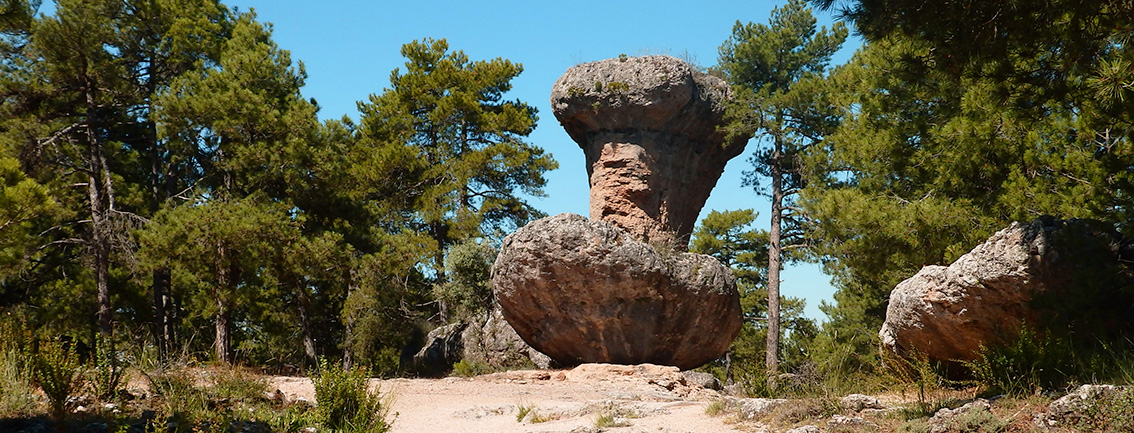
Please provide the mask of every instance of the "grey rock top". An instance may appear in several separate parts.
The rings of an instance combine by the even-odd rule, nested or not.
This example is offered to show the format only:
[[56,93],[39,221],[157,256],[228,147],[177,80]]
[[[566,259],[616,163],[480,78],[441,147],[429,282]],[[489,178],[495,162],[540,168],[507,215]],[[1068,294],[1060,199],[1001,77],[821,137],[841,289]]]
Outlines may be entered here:
[[716,129],[723,121],[725,102],[731,98],[731,92],[726,81],[696,70],[691,64],[669,56],[653,56],[616,58],[582,64],[571,68],[554,84],[551,95],[551,104],[555,115],[574,140],[582,145],[588,141],[587,134],[605,131],[645,130],[696,137],[723,136]]

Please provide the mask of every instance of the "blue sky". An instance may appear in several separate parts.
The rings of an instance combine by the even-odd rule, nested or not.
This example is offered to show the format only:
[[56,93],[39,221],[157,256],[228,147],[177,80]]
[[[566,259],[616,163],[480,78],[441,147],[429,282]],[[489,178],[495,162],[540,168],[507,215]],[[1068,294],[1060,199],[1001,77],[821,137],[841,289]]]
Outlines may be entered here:
[[[550,110],[549,95],[553,82],[570,67],[585,62],[626,55],[669,54],[707,66],[716,63],[718,47],[727,39],[735,22],[767,22],[773,8],[784,2],[703,0],[699,2],[651,1],[431,1],[405,2],[351,0],[331,2],[288,0],[243,0],[225,2],[242,10],[255,9],[260,21],[273,23],[275,42],[292,53],[293,60],[304,62],[309,77],[303,94],[319,101],[321,118],[358,117],[356,103],[388,87],[390,71],[405,64],[399,52],[402,44],[424,38],[447,39],[452,50],[462,50],[472,59],[504,58],[523,64],[525,70],[513,83],[513,90],[505,97],[522,100],[538,108],[540,120],[529,141],[551,152],[561,167],[548,175],[547,198],[533,199],[535,206],[550,214],[566,212],[588,215],[588,182],[582,152],[559,125]],[[731,161],[702,211],[752,208],[761,213],[756,226],[767,229],[769,202],[741,184],[742,172],[748,168],[747,157],[756,146],[752,142],[745,154]],[[817,265],[791,265],[783,274],[782,294],[807,299],[807,317],[825,319],[818,307],[820,299],[830,300],[834,290]],[[831,63],[844,63],[861,43],[853,37]],[[831,17],[820,11],[814,11],[821,25],[830,25]]]
[[[241,0],[224,2],[243,11],[254,9],[260,21],[273,23],[275,42],[304,64],[309,77],[303,95],[317,99],[322,119],[358,116],[356,103],[388,87],[390,71],[405,64],[399,50],[403,44],[424,38],[447,39],[451,50],[462,50],[473,60],[501,57],[523,64],[525,71],[513,81],[513,89],[505,98],[521,100],[538,108],[540,121],[528,141],[549,151],[560,163],[560,168],[548,174],[547,198],[532,198],[533,205],[549,214],[567,212],[588,215],[588,183],[582,151],[558,124],[548,104],[552,83],[572,65],[626,55],[668,54],[706,66],[716,64],[718,47],[727,39],[736,21],[766,23],[773,8],[784,1],[633,1],[576,0],[572,1],[390,1],[350,0],[323,2],[292,0]],[[745,154],[731,160],[702,212],[751,208],[761,213],[755,226],[767,229],[769,201],[741,185],[742,172],[748,168],[747,157],[757,145],[751,141]],[[820,300],[831,302],[832,286],[816,264],[789,265],[782,277],[782,294],[807,299],[807,317],[825,319],[818,307]],[[833,60],[832,65],[843,64],[862,43],[853,36]],[[831,26],[831,15],[813,10],[821,25]],[[45,1],[40,13],[54,13],[51,1]]]

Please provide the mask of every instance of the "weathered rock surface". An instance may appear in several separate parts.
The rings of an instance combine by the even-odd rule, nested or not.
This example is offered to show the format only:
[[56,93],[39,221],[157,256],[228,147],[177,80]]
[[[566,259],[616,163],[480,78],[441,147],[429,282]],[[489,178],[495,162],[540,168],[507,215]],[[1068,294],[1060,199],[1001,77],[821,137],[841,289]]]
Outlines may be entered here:
[[955,409],[943,408],[939,410],[928,420],[929,428],[929,433],[946,433],[962,431],[970,431],[972,424],[976,420],[987,420],[994,417],[991,412],[991,405],[986,399],[977,399]]
[[590,218],[608,220],[643,240],[674,241],[682,250],[696,222],[696,218],[728,161],[743,151],[747,136],[726,141],[725,133],[716,130],[724,121],[725,103],[731,96],[727,82],[699,71],[683,61],[667,56],[646,56],[603,60],[575,66],[567,71],[554,85],[551,96],[553,112],[568,133],[584,150],[590,182]]
[[901,356],[915,351],[933,360],[962,361],[975,359],[982,344],[989,345],[1014,337],[1022,324],[1056,326],[1086,335],[1128,329],[1130,303],[1108,306],[1115,300],[1128,298],[1132,281],[1125,265],[1132,256],[1129,245],[1111,228],[1098,222],[1083,220],[1061,220],[1045,217],[1026,224],[1014,223],[948,266],[927,266],[892,290],[885,320],[879,334],[884,349]]
[[855,412],[859,412],[865,409],[872,409],[881,410],[886,408],[877,398],[871,396],[860,394],[851,394],[840,398],[840,406],[844,409]]
[[499,308],[495,308],[490,312],[481,316],[436,328],[426,336],[424,345],[413,357],[414,372],[424,375],[436,375],[448,372],[456,362],[463,361],[483,365],[498,370],[516,368],[534,367],[544,369],[556,367],[554,362],[548,357],[526,344],[504,318]]
[[468,324],[460,322],[439,327],[429,332],[426,337],[424,346],[413,357],[413,367],[417,373],[425,375],[435,375],[447,372],[455,362],[460,361],[464,347],[461,335]]
[[1082,385],[1074,391],[1056,400],[1049,404],[1047,411],[1036,416],[1034,422],[1037,427],[1046,428],[1074,425],[1075,423],[1089,418],[1089,413],[1108,401],[1108,400],[1121,397],[1123,393],[1134,393],[1134,388],[1126,387],[1119,387],[1112,385]]
[[542,369],[553,368],[556,364],[546,355],[541,353],[524,342],[512,327],[504,318],[500,308],[495,308],[489,314],[466,327],[462,333],[463,347],[463,359],[468,362],[479,363],[498,369],[517,368],[531,366]]
[[493,268],[493,286],[505,318],[528,344],[565,366],[591,362],[626,364],[650,363],[691,369],[723,355],[741,326],[739,298],[732,273],[711,256],[655,249],[608,222],[590,221],[579,215],[562,214],[534,221],[506,238]]
[[720,381],[716,377],[711,374],[699,371],[687,370],[681,372],[687,382],[694,384],[703,388],[720,391],[723,387]]

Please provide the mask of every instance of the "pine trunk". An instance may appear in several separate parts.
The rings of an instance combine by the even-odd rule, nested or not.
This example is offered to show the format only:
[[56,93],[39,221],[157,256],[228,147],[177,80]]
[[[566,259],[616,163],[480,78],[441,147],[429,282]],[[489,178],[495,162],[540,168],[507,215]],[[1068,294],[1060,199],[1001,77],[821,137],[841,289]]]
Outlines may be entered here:
[[214,348],[217,360],[224,365],[231,364],[231,354],[229,350],[230,344],[229,325],[230,317],[230,313],[226,304],[218,298],[216,303],[218,309],[215,322],[215,339]]
[[109,174],[101,143],[95,130],[95,114],[96,106],[93,94],[88,90],[86,95],[87,103],[87,116],[86,135],[88,150],[88,195],[91,217],[90,249],[93,257],[92,268],[95,279],[97,298],[97,318],[100,334],[109,341],[112,330],[112,313],[109,290],[110,233],[108,209],[113,207],[113,199],[110,190]]
[[779,357],[778,359],[780,330],[780,271],[782,263],[781,228],[783,205],[783,171],[780,166],[781,144],[777,136],[770,169],[772,194],[771,224],[769,234],[769,258],[767,287],[768,291],[768,317],[766,347],[766,366],[768,378],[773,384],[778,371]]
[[317,354],[310,322],[309,312],[310,306],[310,300],[306,292],[303,288],[296,286],[296,292],[298,303],[299,324],[301,329],[305,359],[307,365],[314,366],[317,361]]
[[218,273],[217,284],[214,295],[217,309],[215,321],[215,334],[214,349],[217,360],[224,365],[231,363],[229,326],[230,314],[225,297],[227,293],[231,293],[234,276],[230,274],[226,257],[226,250],[224,246],[218,245],[216,265]]

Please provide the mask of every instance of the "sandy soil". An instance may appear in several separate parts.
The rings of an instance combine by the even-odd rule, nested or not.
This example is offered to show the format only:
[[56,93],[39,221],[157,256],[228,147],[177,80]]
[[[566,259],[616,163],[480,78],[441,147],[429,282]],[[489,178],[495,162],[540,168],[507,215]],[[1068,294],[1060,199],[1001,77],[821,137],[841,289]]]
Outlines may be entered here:
[[[705,414],[705,407],[720,396],[715,392],[687,382],[675,368],[648,365],[626,366],[599,364],[586,364],[571,370],[533,370],[506,372],[467,378],[375,380],[371,383],[392,400],[390,417],[394,420],[392,432],[426,432],[430,433],[489,432],[511,433],[530,432],[594,433],[599,431],[634,433],[734,432],[751,431],[729,421],[727,417],[711,417]],[[314,402],[314,391],[308,378],[276,377],[269,382],[291,400],[302,398]],[[611,415],[625,426],[595,428],[599,414]],[[516,420],[521,407],[532,410],[521,422]]]

